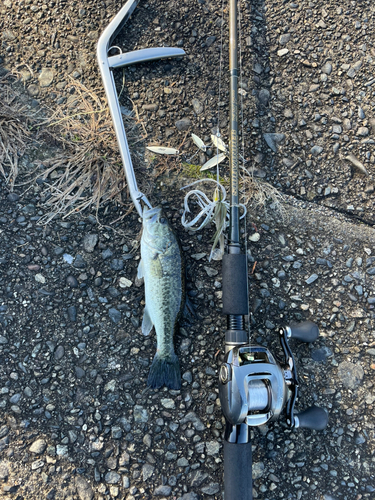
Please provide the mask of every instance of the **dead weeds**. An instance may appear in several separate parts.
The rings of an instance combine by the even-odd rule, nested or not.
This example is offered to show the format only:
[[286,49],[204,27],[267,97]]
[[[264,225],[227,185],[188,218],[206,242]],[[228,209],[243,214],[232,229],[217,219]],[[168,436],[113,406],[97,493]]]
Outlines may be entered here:
[[[49,161],[49,166],[43,173],[45,184],[44,195],[48,198],[46,203],[51,209],[40,222],[47,223],[56,216],[61,215],[64,219],[73,213],[82,211],[93,206],[97,211],[102,204],[112,201],[122,204],[126,181],[110,114],[103,92],[91,91],[80,83],[72,79],[71,84],[75,91],[64,107],[59,107],[46,124],[48,132],[62,146],[62,152]],[[140,134],[141,123],[135,109],[131,114],[124,115],[124,119],[129,145],[132,146],[145,138],[147,132]],[[131,147],[133,164],[136,171],[142,162],[140,151],[135,148]]]
[[285,199],[282,193],[275,187],[268,183],[254,177],[253,174],[243,167],[241,173],[240,185],[242,202],[244,203],[246,207],[251,207],[256,211],[263,210],[267,210],[267,208],[272,208],[283,220],[286,216],[286,208]]
[[[113,201],[123,205],[126,191],[126,180],[109,110],[103,91],[93,91],[71,78],[71,88],[75,90],[64,106],[58,107],[56,111],[48,113],[51,117],[44,121],[31,116],[26,106],[21,104],[17,93],[11,84],[16,77],[8,74],[0,79],[0,96],[2,103],[0,110],[0,172],[4,177],[11,191],[13,190],[17,176],[19,158],[24,152],[27,146],[35,137],[30,132],[31,124],[40,131],[39,137],[50,138],[58,145],[61,152],[44,162],[44,171],[37,175],[45,180],[42,194],[49,209],[40,222],[46,224],[58,215],[64,218],[91,207],[98,211],[99,207],[108,202]],[[241,188],[242,200],[246,206],[252,205],[256,210],[270,206],[284,216],[284,201],[280,192],[272,186],[253,177],[244,167],[241,171]],[[134,105],[133,110],[124,112],[123,117],[135,171],[141,169],[144,163],[143,150],[139,145],[148,136],[145,127],[139,116]],[[149,176],[138,175],[141,190],[148,196],[157,178],[180,173],[185,164],[180,158],[156,157],[150,163],[153,168]],[[183,149],[187,138],[185,134],[179,149]]]
[[0,172],[3,176],[10,190],[13,191],[19,168],[19,160],[31,140],[30,129],[32,119],[25,106],[18,99],[19,95],[13,88],[12,83],[14,83],[15,77],[9,73],[0,78],[0,97],[1,101],[0,112]]

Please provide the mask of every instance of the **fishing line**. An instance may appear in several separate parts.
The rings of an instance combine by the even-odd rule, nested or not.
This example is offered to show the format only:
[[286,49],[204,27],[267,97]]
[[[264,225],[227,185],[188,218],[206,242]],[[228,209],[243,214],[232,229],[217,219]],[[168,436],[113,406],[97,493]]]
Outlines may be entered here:
[[[220,161],[219,156],[219,143],[221,135],[219,130],[220,124],[220,111],[223,63],[224,0],[222,0],[221,5],[220,47],[219,66],[219,82],[217,108],[217,123],[212,132],[217,139],[216,141],[212,141],[216,147],[216,181],[212,179],[202,179],[180,189],[183,189],[204,182],[214,182],[216,186],[212,200],[202,191],[198,189],[191,190],[185,195],[184,202],[184,211],[181,220],[182,225],[186,228],[195,231],[203,228],[210,222],[215,222],[216,226],[216,231],[214,239],[214,243],[209,257],[209,261],[213,258],[217,260],[221,259],[224,251],[224,238],[223,234],[227,226],[227,220],[229,208],[229,204],[226,200],[226,189],[220,184],[219,165]],[[192,220],[188,221],[186,215],[191,212],[189,205],[189,199],[192,195],[201,210]],[[200,138],[192,134],[193,141],[199,149],[190,159],[191,160],[201,150],[205,152],[207,147]],[[215,251],[217,238],[219,238],[220,244],[220,249]],[[246,214],[246,208],[244,207],[243,218]],[[226,214],[222,214],[225,206]],[[193,226],[200,222],[198,227]],[[211,168],[215,166],[213,163],[212,167],[206,167]],[[222,216],[220,221],[220,215]]]
[[[242,169],[247,172],[245,165],[245,142],[244,119],[244,94],[243,81],[242,36],[242,18],[241,3],[239,0],[238,4],[239,24],[239,58],[240,80],[240,89],[241,87],[240,96],[241,128],[241,137]],[[248,219],[247,210],[244,217],[244,233],[245,243],[244,241],[246,260],[246,273],[247,277],[246,281],[247,285],[247,295],[249,298],[249,287],[248,264],[248,235],[247,231]],[[248,342],[250,343],[251,338],[250,319],[250,310],[249,312],[247,322]],[[246,202],[246,186],[244,177],[241,177],[244,179],[243,186],[245,200]],[[249,188],[250,191],[250,185]]]
[[[216,136],[219,137],[221,136],[219,129],[220,125],[220,114],[221,92],[222,77],[223,55],[223,37],[224,15],[224,0],[222,0],[221,11],[221,26],[220,45],[220,49],[219,72],[219,89],[218,93],[217,114],[217,125],[215,133]],[[218,185],[220,180],[219,171],[219,161],[216,167],[216,178]],[[216,147],[216,155],[219,156],[219,149],[217,144]]]

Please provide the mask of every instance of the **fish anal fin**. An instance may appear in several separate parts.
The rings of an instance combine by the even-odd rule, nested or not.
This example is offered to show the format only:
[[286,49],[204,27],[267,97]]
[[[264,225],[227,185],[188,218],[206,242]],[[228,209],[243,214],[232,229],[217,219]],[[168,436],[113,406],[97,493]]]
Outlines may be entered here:
[[150,333],[153,327],[153,324],[147,309],[147,305],[144,310],[143,320],[142,321],[142,325],[141,330],[142,328],[142,334],[146,336]]

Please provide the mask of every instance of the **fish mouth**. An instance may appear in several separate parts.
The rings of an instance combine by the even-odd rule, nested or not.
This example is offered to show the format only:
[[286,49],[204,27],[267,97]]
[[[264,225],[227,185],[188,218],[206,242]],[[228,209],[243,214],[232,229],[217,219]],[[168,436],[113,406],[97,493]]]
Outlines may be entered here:
[[149,209],[145,207],[143,211],[143,220],[146,221],[153,223],[157,221],[159,219],[161,211],[161,207],[157,207]]

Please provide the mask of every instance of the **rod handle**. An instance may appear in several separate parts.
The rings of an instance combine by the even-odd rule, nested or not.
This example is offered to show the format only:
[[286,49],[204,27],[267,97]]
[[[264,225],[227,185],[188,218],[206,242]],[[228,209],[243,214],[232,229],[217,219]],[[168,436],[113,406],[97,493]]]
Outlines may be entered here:
[[222,261],[222,286],[223,314],[230,315],[247,315],[248,311],[247,271],[246,255],[242,254],[224,254]]
[[253,500],[252,489],[252,449],[251,442],[243,443],[231,443],[224,439],[224,489],[225,493],[224,500]]

